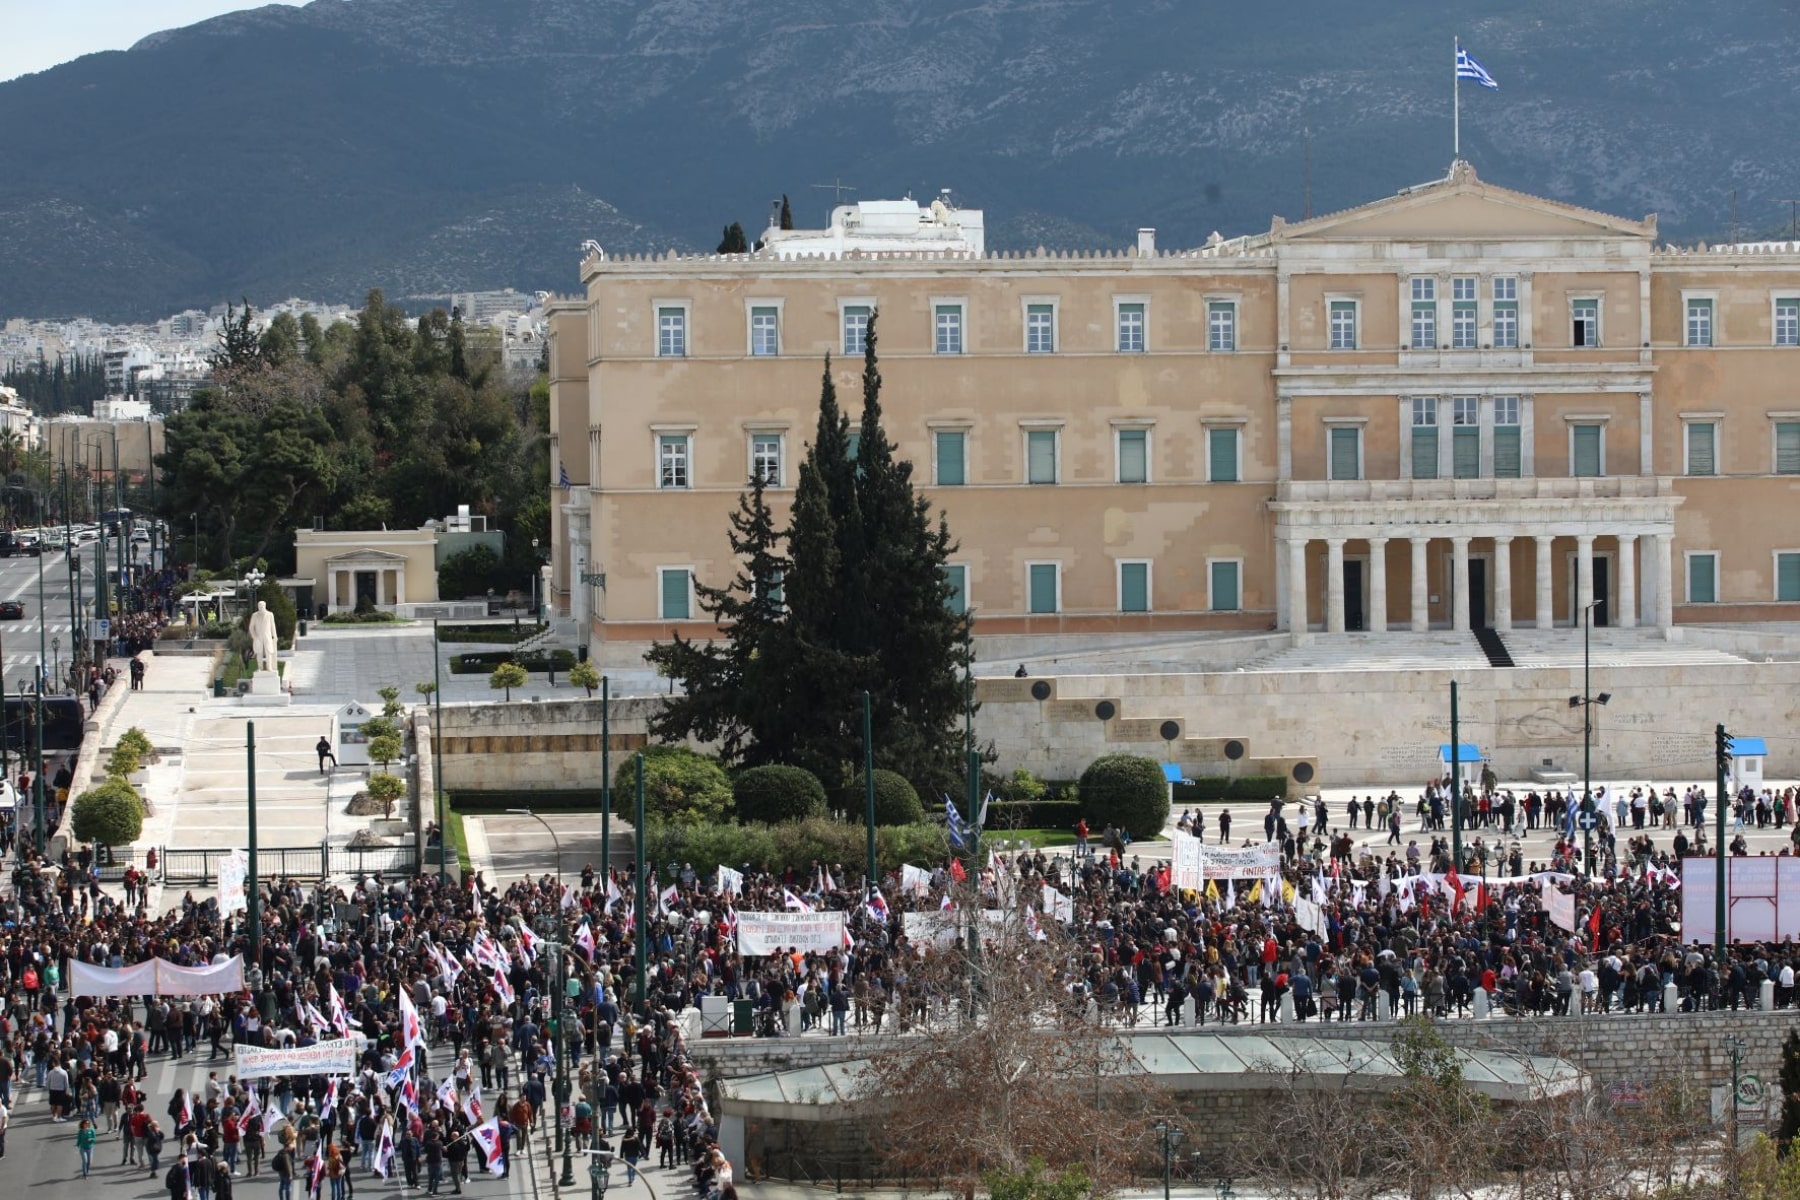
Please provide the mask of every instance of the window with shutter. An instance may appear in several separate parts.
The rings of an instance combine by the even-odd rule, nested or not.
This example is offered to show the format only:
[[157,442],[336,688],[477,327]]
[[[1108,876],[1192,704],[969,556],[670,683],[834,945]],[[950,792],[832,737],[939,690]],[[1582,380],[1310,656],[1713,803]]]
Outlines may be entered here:
[[1775,425],[1775,469],[1778,474],[1800,474],[1800,422],[1790,423],[1785,422]]
[[966,483],[965,442],[966,434],[961,431],[939,431],[935,434],[936,452],[936,483],[940,486],[961,486]]
[[1209,606],[1212,611],[1237,611],[1240,607],[1240,595],[1239,580],[1240,564],[1236,561],[1215,561],[1210,564],[1209,575]]
[[1716,555],[1711,553],[1693,553],[1688,556],[1688,579],[1687,602],[1691,604],[1716,602]]
[[943,569],[944,577],[949,589],[949,593],[946,599],[946,606],[953,613],[960,614],[968,612],[968,567],[964,564],[946,564]]
[[1150,612],[1150,563],[1142,561],[1126,561],[1119,564],[1120,611],[1125,612]]
[[1143,429],[1120,429],[1117,434],[1118,483],[1146,483],[1148,479],[1148,431]]
[[1519,426],[1496,426],[1493,431],[1494,447],[1494,478],[1520,478],[1522,469]]
[[1209,481],[1214,482],[1238,482],[1238,430],[1234,428],[1215,428],[1208,431],[1209,463]]
[[1603,472],[1601,445],[1602,428],[1598,425],[1577,425],[1572,428],[1572,452],[1571,475],[1577,477],[1599,477]]
[[1687,451],[1686,474],[1693,476],[1710,476],[1716,474],[1716,426],[1709,422],[1689,422],[1686,427],[1686,447]]
[[1359,462],[1360,439],[1361,431],[1355,427],[1345,428],[1340,427],[1330,430],[1331,459],[1330,464],[1330,479],[1335,480],[1357,480],[1360,476]]
[[660,580],[660,616],[666,620],[689,620],[691,615],[690,602],[691,589],[690,584],[691,573],[685,568],[663,568],[659,570]]
[[1412,476],[1416,479],[1434,479],[1438,477],[1438,440],[1436,427],[1415,426],[1412,432]]
[[1453,441],[1453,472],[1455,478],[1464,479],[1479,477],[1480,441],[1479,428],[1467,428],[1459,427],[1454,430]]
[[1027,433],[1028,465],[1028,484],[1055,484],[1057,480],[1057,432],[1053,430],[1034,430]]
[[1788,602],[1800,602],[1800,552],[1777,554],[1776,559],[1776,583],[1777,587],[1776,600]]
[[1059,565],[1051,563],[1035,563],[1028,566],[1028,596],[1029,612],[1033,614],[1050,614],[1058,611],[1058,585]]

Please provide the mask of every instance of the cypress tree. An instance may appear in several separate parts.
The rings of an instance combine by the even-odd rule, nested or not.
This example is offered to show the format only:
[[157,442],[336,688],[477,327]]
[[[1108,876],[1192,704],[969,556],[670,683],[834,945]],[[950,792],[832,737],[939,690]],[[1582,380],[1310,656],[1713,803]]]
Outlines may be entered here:
[[716,252],[720,254],[736,254],[747,253],[749,249],[747,237],[740,223],[735,221],[723,228],[722,239]]
[[784,193],[782,196],[778,227],[782,230],[792,230],[794,226],[788,195]]

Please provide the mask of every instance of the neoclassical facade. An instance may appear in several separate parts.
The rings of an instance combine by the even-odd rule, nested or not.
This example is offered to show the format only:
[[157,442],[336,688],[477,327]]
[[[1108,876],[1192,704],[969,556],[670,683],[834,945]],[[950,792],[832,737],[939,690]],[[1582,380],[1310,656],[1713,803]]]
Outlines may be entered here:
[[886,426],[960,543],[950,577],[980,636],[1123,641],[1185,632],[1284,629],[1300,638],[1356,630],[1507,630],[1597,624],[1677,630],[1682,622],[1800,621],[1800,245],[1659,246],[1654,217],[1627,220],[1495,187],[1459,161],[1446,177],[1357,208],[1187,250],[1158,250],[1151,229],[1121,252],[988,254],[980,214],[907,202],[840,206],[827,231],[768,231],[754,254],[610,258],[595,250],[581,263],[585,294],[552,312],[553,590],[609,664],[633,664],[652,641],[706,629],[692,586],[731,578],[726,519],[752,471],[784,506],[813,427],[824,359],[854,420],[862,336],[878,312]]

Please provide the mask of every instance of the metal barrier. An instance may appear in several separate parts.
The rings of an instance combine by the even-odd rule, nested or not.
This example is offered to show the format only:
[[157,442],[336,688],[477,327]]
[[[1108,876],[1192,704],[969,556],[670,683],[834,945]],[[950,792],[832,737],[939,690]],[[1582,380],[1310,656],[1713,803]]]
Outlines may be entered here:
[[[324,878],[333,873],[374,873],[410,875],[417,872],[419,864],[417,848],[410,843],[391,847],[348,847],[328,848],[324,843],[298,847],[258,847],[257,870],[259,878],[289,877],[307,879]],[[225,848],[194,848],[164,847],[159,849],[159,870],[164,883],[216,884],[220,860],[232,851]],[[103,868],[103,879],[112,870],[114,879],[123,872],[123,863],[117,869]]]

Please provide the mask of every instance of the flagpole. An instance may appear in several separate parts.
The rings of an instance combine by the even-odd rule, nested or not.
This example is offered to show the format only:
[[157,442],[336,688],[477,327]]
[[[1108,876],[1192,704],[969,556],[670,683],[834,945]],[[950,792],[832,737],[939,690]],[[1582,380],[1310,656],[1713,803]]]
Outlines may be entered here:
[[1453,39],[1453,162],[1460,159],[1460,74],[1457,61],[1460,51],[1460,38],[1456,35]]

